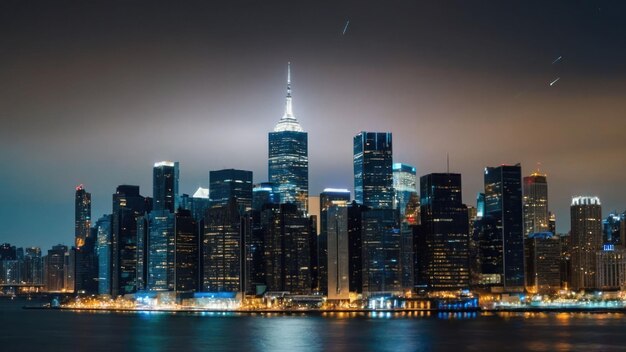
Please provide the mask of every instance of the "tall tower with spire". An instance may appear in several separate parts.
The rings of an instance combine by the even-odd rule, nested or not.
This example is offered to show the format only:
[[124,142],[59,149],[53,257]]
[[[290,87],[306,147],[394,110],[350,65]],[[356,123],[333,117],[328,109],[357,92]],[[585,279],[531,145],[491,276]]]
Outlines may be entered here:
[[269,181],[275,184],[278,190],[281,203],[295,203],[300,211],[308,213],[308,135],[302,128],[293,113],[291,89],[291,80],[290,63],[288,63],[287,78],[287,90],[284,114],[273,130],[269,134],[268,169]]

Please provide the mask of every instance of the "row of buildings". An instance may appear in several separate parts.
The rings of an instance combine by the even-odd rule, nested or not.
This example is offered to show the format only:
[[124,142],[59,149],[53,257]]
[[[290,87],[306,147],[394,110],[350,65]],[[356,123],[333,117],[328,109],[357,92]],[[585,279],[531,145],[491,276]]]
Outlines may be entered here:
[[[200,188],[191,196],[179,192],[179,163],[166,161],[153,164],[153,197],[141,196],[139,186],[119,185],[113,195],[111,213],[91,222],[91,196],[82,185],[75,189],[75,245],[71,248],[57,246],[40,261],[45,264],[41,275],[49,291],[70,291],[117,296],[144,291],[219,292],[322,294],[330,299],[345,300],[352,294],[452,292],[467,289],[501,293],[553,292],[561,288],[586,289],[620,289],[626,282],[626,258],[624,254],[624,215],[611,214],[605,221],[604,232],[600,203],[596,197],[574,197],[571,206],[571,233],[567,236],[556,235],[555,217],[548,212],[547,176],[536,172],[523,178],[520,164],[484,168],[484,191],[478,194],[475,207],[463,203],[461,175],[449,172],[424,175],[418,181],[415,167],[393,161],[392,134],[387,132],[361,132],[353,138],[354,196],[346,189],[326,189],[320,195],[311,197],[308,190],[308,136],[293,114],[290,76],[288,72],[285,113],[268,137],[268,182],[254,184],[252,171],[227,169],[209,172],[209,189]],[[66,270],[62,276],[54,268]]]

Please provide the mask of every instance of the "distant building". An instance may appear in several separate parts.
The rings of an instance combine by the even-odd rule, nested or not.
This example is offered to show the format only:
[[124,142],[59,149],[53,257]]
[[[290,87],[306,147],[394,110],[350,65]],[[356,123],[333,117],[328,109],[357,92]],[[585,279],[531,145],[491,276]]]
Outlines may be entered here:
[[542,233],[550,230],[548,206],[548,188],[546,175],[536,172],[528,176],[523,178],[523,192],[524,228],[525,238],[534,233]]
[[597,273],[596,278],[597,282],[596,287],[602,290],[624,290],[626,287],[626,251],[622,248],[611,244],[603,245],[603,249],[596,252],[596,261]]
[[66,260],[65,258],[68,251],[68,247],[64,245],[57,245],[52,247],[52,249],[48,250],[45,262],[45,268],[46,274],[45,283],[46,291],[51,292],[60,292],[65,290],[66,286],[65,282],[66,280]]
[[113,196],[111,236],[111,295],[116,296],[130,293],[134,293],[137,289],[137,264],[138,260],[137,243],[137,219],[152,209],[150,199],[142,197],[139,193],[139,186],[122,185],[117,187],[116,192]]
[[626,245],[622,242],[622,238],[626,235],[623,232],[626,213],[620,213],[613,212],[608,215],[602,222],[603,226],[603,244],[621,245],[623,246]]
[[526,266],[527,270],[526,274],[528,291],[542,293],[553,293],[557,291],[561,288],[561,277],[560,273],[561,257],[561,242],[559,236],[549,232],[543,232],[539,233],[532,233],[525,239],[526,253]]
[[261,211],[264,205],[269,204],[280,204],[280,195],[277,189],[275,184],[270,182],[263,182],[265,183],[255,184],[253,187],[252,193],[253,197],[252,205],[252,209],[257,211]]
[[179,210],[175,215],[174,272],[174,290],[184,292],[201,290],[199,279],[199,238],[198,225],[191,211],[187,210]]
[[362,238],[363,214],[368,208],[359,204],[355,201],[354,201],[348,205],[348,253],[349,259],[348,263],[349,269],[349,288],[350,292],[361,293],[363,292],[363,251]]
[[321,293],[328,293],[329,299],[346,299],[349,292],[348,249],[348,220],[347,205],[350,201],[350,192],[345,189],[333,189],[327,188],[320,195],[320,234],[318,237],[318,248],[317,252],[319,277],[318,282],[318,286]]
[[354,137],[353,152],[354,175],[355,199],[358,203],[374,209],[392,209],[394,201],[393,176],[392,167],[392,133],[368,132],[362,132]]
[[268,291],[288,291],[292,293],[305,294],[311,292],[311,275],[310,240],[312,223],[309,218],[303,217],[297,205],[289,204],[269,205],[261,212],[261,222],[264,234],[264,250],[266,283]]
[[202,238],[203,272],[202,290],[212,292],[238,292],[242,290],[242,221],[239,205],[234,197],[226,205],[218,204],[211,207],[207,212],[204,222],[204,230]]
[[[328,220],[337,221],[337,214],[335,213],[329,217],[328,210],[334,205],[342,205],[346,206],[350,201],[350,192],[346,189],[338,189],[326,188],[319,196],[320,201],[319,205],[320,223],[319,236],[317,236],[316,247],[313,266],[317,269],[313,274],[314,286],[318,288],[320,292],[327,293],[329,279],[328,275],[329,265],[331,259],[328,254],[332,247],[338,243],[328,241],[329,231],[328,226],[333,226],[333,229],[341,228],[341,225],[333,224],[329,224]],[[346,220],[346,252],[347,250],[347,212],[345,217],[340,217],[340,221]],[[337,248],[333,248],[333,251],[337,252]]]
[[502,250],[500,254],[502,258],[501,263],[502,287],[505,292],[523,292],[525,284],[524,273],[524,247],[522,195],[521,174],[521,164],[514,165],[503,165],[496,167],[487,167],[484,174],[485,188],[485,217],[489,217],[494,224],[498,232],[498,237],[502,244]]
[[268,169],[269,181],[275,184],[276,190],[280,197],[280,203],[297,203],[298,210],[304,213],[308,213],[308,135],[302,128],[293,113],[291,90],[290,66],[288,66],[287,87],[287,92],[285,110],[283,116],[269,135]]
[[421,286],[431,291],[451,291],[469,288],[470,272],[469,247],[469,224],[467,207],[462,203],[461,175],[450,173],[434,173],[420,177],[420,184],[421,228],[414,241],[419,264],[415,269],[420,271],[416,281]]
[[[174,277],[175,273],[174,269],[175,259],[175,213],[170,213],[168,209],[157,210],[155,209],[147,215],[147,229],[148,233],[147,250],[147,263],[146,289],[150,291],[161,291],[174,290],[175,286]],[[143,266],[138,264],[138,270]],[[137,256],[143,256],[139,252]],[[138,279],[142,276],[138,274]]]
[[251,171],[231,169],[223,169],[225,170],[210,171],[209,176],[209,193],[212,206],[219,205],[227,205],[231,198],[236,199],[242,213],[252,208],[253,173]]
[[361,229],[362,263],[362,288],[364,293],[371,294],[377,292],[402,292],[401,247],[402,242],[400,230],[398,224],[397,214],[392,208],[384,208],[382,209],[370,209],[361,213],[361,218],[362,222]]
[[91,194],[86,192],[83,185],[76,186],[75,199],[75,262],[70,264],[75,267],[75,288],[72,289],[78,293],[94,294],[98,292],[98,270],[96,248],[96,234],[92,233],[91,224]]
[[161,211],[165,210],[173,214],[179,208],[179,162],[163,161],[154,163],[153,172],[153,207],[155,211]]
[[97,231],[97,251],[96,249],[98,260],[98,293],[102,295],[107,294],[111,294],[111,218],[111,214],[105,214],[96,221],[95,227]]
[[600,201],[598,197],[573,197],[570,209],[571,217],[571,244],[572,272],[571,285],[574,290],[591,289],[596,288],[597,282],[596,272],[597,272],[596,252],[602,249],[602,213]]

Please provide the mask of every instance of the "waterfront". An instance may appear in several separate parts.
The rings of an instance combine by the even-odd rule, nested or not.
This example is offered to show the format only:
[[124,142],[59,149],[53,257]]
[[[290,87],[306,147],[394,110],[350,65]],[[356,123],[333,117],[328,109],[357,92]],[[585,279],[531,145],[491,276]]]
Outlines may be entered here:
[[300,314],[268,314],[246,315],[234,313],[136,313],[83,312],[56,310],[24,310],[20,308],[27,302],[20,300],[1,300],[0,305],[0,323],[4,330],[0,337],[0,345],[3,349],[29,351],[44,348],[49,351],[205,351],[209,350],[246,351],[266,350],[271,351],[337,351],[346,350],[369,351],[404,351],[457,350],[490,351],[507,349],[539,351],[558,351],[581,350],[614,351],[623,350],[623,333],[626,328],[626,315],[619,313],[598,314],[584,313],[502,313],[496,314],[460,313],[456,314],[332,313],[310,315]]

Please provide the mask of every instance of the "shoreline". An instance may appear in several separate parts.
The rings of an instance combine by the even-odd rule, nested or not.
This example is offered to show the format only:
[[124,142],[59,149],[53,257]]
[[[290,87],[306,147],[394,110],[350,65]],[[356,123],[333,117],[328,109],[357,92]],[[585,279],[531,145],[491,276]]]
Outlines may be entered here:
[[626,314],[626,308],[556,308],[534,307],[498,309],[479,309],[457,310],[421,309],[379,309],[375,310],[367,309],[339,309],[317,310],[283,309],[251,310],[229,310],[207,309],[153,309],[131,308],[87,308],[65,307],[23,306],[22,309],[29,310],[59,310],[66,311],[93,312],[152,313],[183,313],[187,314],[194,313],[229,313],[246,315],[267,314],[291,314],[318,315],[328,313],[396,313],[465,313],[595,313],[599,314],[610,313],[617,313]]

